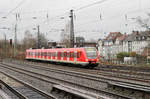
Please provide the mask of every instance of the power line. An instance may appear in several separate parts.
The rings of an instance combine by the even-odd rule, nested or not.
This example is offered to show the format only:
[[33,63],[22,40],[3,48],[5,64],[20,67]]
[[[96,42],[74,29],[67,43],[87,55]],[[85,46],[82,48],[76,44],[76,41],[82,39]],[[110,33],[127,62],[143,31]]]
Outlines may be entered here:
[[26,0],[22,0],[16,7],[9,11],[7,15],[4,17],[6,17],[14,11],[23,4]]
[[94,5],[103,3],[109,0],[102,0],[100,1],[99,1],[86,5],[76,9],[74,10],[77,11],[90,7]]

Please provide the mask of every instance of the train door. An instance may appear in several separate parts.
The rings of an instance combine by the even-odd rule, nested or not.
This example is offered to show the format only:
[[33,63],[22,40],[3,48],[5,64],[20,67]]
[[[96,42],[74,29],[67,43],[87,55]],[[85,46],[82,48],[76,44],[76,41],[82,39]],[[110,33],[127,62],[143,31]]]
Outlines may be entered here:
[[77,60],[79,63],[80,59],[80,51],[77,51]]
[[64,56],[64,52],[61,52],[61,61],[62,61]]
[[70,54],[69,56],[69,51],[67,51],[67,60],[69,63],[69,58]]
[[72,61],[74,61],[74,50],[71,54]]
[[44,52],[40,51],[41,55],[40,53],[40,59],[44,58],[43,57],[43,53]]
[[34,54],[34,50],[32,53],[32,56],[33,60],[35,55]]
[[52,60],[56,59],[55,58],[55,55],[54,57],[55,52],[52,52]]
[[47,59],[47,50],[45,50],[44,54],[45,52],[45,59]]
[[74,54],[74,61],[76,64],[77,60],[77,51],[75,51]]
[[36,60],[36,51],[34,51],[34,57]]
[[49,60],[53,58],[51,58],[52,56],[50,55],[52,55],[50,51],[48,53],[48,58]]
[[72,59],[72,54],[70,50],[69,55],[69,60],[71,63]]
[[47,61],[49,58],[49,53],[47,49]]
[[39,51],[37,51],[37,59],[39,59],[39,55],[40,55]]
[[55,55],[55,58],[53,59],[57,60],[57,53],[58,55],[57,50],[54,55]]

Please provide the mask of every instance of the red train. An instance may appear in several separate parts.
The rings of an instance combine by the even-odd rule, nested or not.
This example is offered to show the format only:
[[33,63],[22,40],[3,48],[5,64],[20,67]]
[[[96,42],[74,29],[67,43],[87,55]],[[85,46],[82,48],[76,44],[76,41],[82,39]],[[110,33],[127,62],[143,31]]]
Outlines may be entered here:
[[87,67],[94,67],[98,65],[99,60],[99,56],[97,51],[96,48],[92,47],[86,47],[84,48],[63,48],[47,49],[30,49],[26,50],[26,53],[25,58],[29,60],[37,60],[50,61],[54,62],[67,63],[76,64]]

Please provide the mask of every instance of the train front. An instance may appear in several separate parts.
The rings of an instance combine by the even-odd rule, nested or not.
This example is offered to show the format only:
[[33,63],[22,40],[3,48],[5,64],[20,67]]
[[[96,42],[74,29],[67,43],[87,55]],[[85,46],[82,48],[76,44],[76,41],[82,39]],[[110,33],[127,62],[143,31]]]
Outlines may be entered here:
[[95,47],[89,47],[85,48],[86,55],[87,57],[86,58],[86,62],[90,63],[89,64],[89,66],[96,67],[99,63],[99,57],[98,52]]

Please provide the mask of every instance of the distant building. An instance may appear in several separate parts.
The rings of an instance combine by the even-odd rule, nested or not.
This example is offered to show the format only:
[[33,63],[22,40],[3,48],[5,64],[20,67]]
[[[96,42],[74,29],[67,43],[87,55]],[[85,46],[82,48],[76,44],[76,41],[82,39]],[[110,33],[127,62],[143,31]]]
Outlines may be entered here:
[[75,47],[83,47],[85,42],[85,41],[84,37],[75,37]]
[[141,55],[141,54],[144,50],[150,43],[150,32],[146,31],[144,32],[133,31],[133,33],[129,35],[127,39],[123,41],[123,45],[124,51],[129,52],[136,52],[136,53]]
[[76,37],[75,40],[75,47],[97,47],[97,43],[95,42],[89,42],[85,41],[84,37]]
[[[104,57],[106,59],[111,59],[115,56],[116,52],[117,54],[118,46],[116,46],[115,42],[116,44],[116,39],[121,36],[123,35],[119,32],[110,32],[110,33],[105,39],[101,40],[99,38],[98,44],[98,48],[100,55]],[[118,40],[120,40],[119,38]]]
[[145,56],[145,55],[149,55],[150,43],[150,31],[139,32],[137,31],[133,31],[133,33],[129,35],[125,34],[121,34],[120,32],[110,32],[110,34],[104,39],[103,40],[99,39],[98,42],[98,50],[101,55],[106,59],[112,59],[116,58],[117,53],[124,52],[136,52],[137,54]]
[[55,41],[48,41],[48,48],[55,48],[57,44]]

